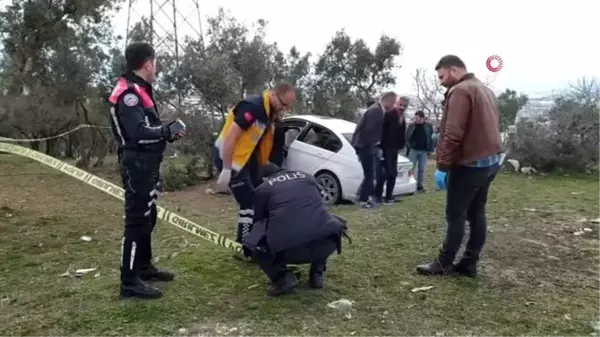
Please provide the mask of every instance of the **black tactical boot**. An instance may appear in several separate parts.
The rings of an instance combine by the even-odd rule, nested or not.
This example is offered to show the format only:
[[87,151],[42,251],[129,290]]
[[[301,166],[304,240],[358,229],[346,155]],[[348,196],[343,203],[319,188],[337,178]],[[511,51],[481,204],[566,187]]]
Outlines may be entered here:
[[276,297],[281,295],[290,293],[294,292],[295,288],[298,283],[298,279],[296,278],[295,274],[290,271],[285,271],[283,275],[277,280],[270,285],[267,291],[267,295],[272,297]]
[[459,262],[454,265],[455,272],[461,275],[469,277],[477,277],[477,267],[478,255],[470,251],[465,251],[463,258]]
[[140,278],[135,278],[131,280],[122,280],[120,288],[120,294],[121,298],[129,298],[152,299],[156,299],[162,297],[162,293],[161,290],[151,285],[144,282]]
[[[140,257],[136,255],[137,246],[136,242],[129,237],[124,237],[122,241],[121,274],[121,281],[120,292],[121,298],[131,298],[131,297],[147,299],[159,298],[162,296],[162,292],[157,288],[142,281],[139,276],[139,269]],[[142,240],[138,240],[140,243]]]
[[324,272],[326,268],[323,266],[319,265],[311,264],[310,272],[309,274],[309,278],[310,286],[315,289],[320,289],[324,287]]
[[466,263],[461,260],[459,263],[455,264],[454,268],[455,272],[461,275],[473,278],[477,276],[477,268],[476,264],[474,264]]
[[166,270],[157,269],[154,265],[150,264],[140,268],[139,272],[139,276],[141,280],[146,281],[158,281],[167,282],[171,281],[175,278],[174,274]]
[[438,257],[432,262],[420,265],[416,268],[418,273],[424,275],[448,275],[454,273],[454,268],[453,264],[446,259],[442,257]]

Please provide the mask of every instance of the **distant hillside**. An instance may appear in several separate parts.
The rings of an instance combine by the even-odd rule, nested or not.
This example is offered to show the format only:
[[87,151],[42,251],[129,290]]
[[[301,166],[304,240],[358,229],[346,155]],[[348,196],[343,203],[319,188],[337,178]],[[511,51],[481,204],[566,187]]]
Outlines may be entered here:
[[520,109],[515,118],[515,123],[523,118],[528,119],[535,119],[546,116],[548,112],[553,106],[556,95],[550,94],[548,95],[541,96],[534,95],[530,96],[528,103]]

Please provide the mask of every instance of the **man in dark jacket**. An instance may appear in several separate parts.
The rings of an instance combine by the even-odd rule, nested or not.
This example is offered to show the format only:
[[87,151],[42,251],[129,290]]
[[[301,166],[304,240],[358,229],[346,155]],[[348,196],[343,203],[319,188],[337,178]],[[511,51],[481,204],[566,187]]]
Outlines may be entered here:
[[[393,194],[397,176],[398,156],[399,151],[405,147],[405,136],[406,126],[404,114],[410,100],[406,97],[400,97],[397,101],[394,108],[386,113],[384,117],[382,136],[380,145],[382,150],[383,158],[380,172],[377,175],[377,183],[375,189],[375,197],[378,202],[383,202],[386,204],[392,204],[400,201],[394,199]],[[384,183],[386,187],[386,193],[384,201],[382,198]]]
[[374,104],[368,108],[359,121],[353,134],[351,143],[355,149],[362,166],[364,177],[359,190],[359,200],[361,208],[368,209],[372,208],[377,204],[370,198],[374,190],[375,172],[377,157],[377,149],[376,145],[381,141],[383,127],[384,113],[392,109],[395,103],[397,95],[393,92],[388,92],[383,94],[379,102]]
[[423,184],[423,179],[424,173],[427,163],[429,153],[433,151],[433,143],[432,138],[433,130],[433,126],[425,120],[425,116],[423,111],[416,111],[414,117],[414,122],[409,125],[406,132],[406,145],[410,150],[408,157],[414,165],[413,173],[416,169],[417,179],[417,192],[423,193],[425,190]]
[[315,180],[311,175],[300,171],[283,170],[271,163],[261,167],[264,182],[255,190],[255,202],[254,211],[255,223],[251,232],[243,241],[244,246],[252,252],[261,269],[271,279],[271,285],[266,293],[270,296],[276,296],[293,291],[298,282],[295,274],[286,268],[286,264],[303,264],[310,263],[310,283],[313,288],[322,288],[327,259],[336,249],[341,253],[341,238],[345,233],[345,221],[330,214],[322,199]]

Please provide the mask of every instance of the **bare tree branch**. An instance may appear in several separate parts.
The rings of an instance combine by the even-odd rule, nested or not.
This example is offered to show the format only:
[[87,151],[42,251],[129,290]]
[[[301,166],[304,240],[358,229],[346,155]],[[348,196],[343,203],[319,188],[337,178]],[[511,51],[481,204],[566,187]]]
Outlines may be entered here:
[[416,105],[417,109],[424,111],[429,119],[433,116],[436,120],[440,119],[443,108],[441,104],[444,98],[444,88],[439,83],[435,75],[429,75],[425,69],[419,67],[413,76],[414,86],[417,93],[416,95],[417,99]]

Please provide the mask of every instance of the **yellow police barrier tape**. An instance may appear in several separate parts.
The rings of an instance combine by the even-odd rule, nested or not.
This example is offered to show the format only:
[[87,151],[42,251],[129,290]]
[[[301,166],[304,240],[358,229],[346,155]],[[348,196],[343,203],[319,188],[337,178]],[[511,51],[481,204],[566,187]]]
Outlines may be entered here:
[[[6,152],[17,155],[30,158],[73,177],[110,195],[124,201],[124,190],[117,186],[92,174],[52,157],[31,149],[16,145],[0,142],[0,152]],[[242,251],[242,245],[219,234],[205,228],[162,207],[157,206],[158,218],[194,235],[239,253]]]

